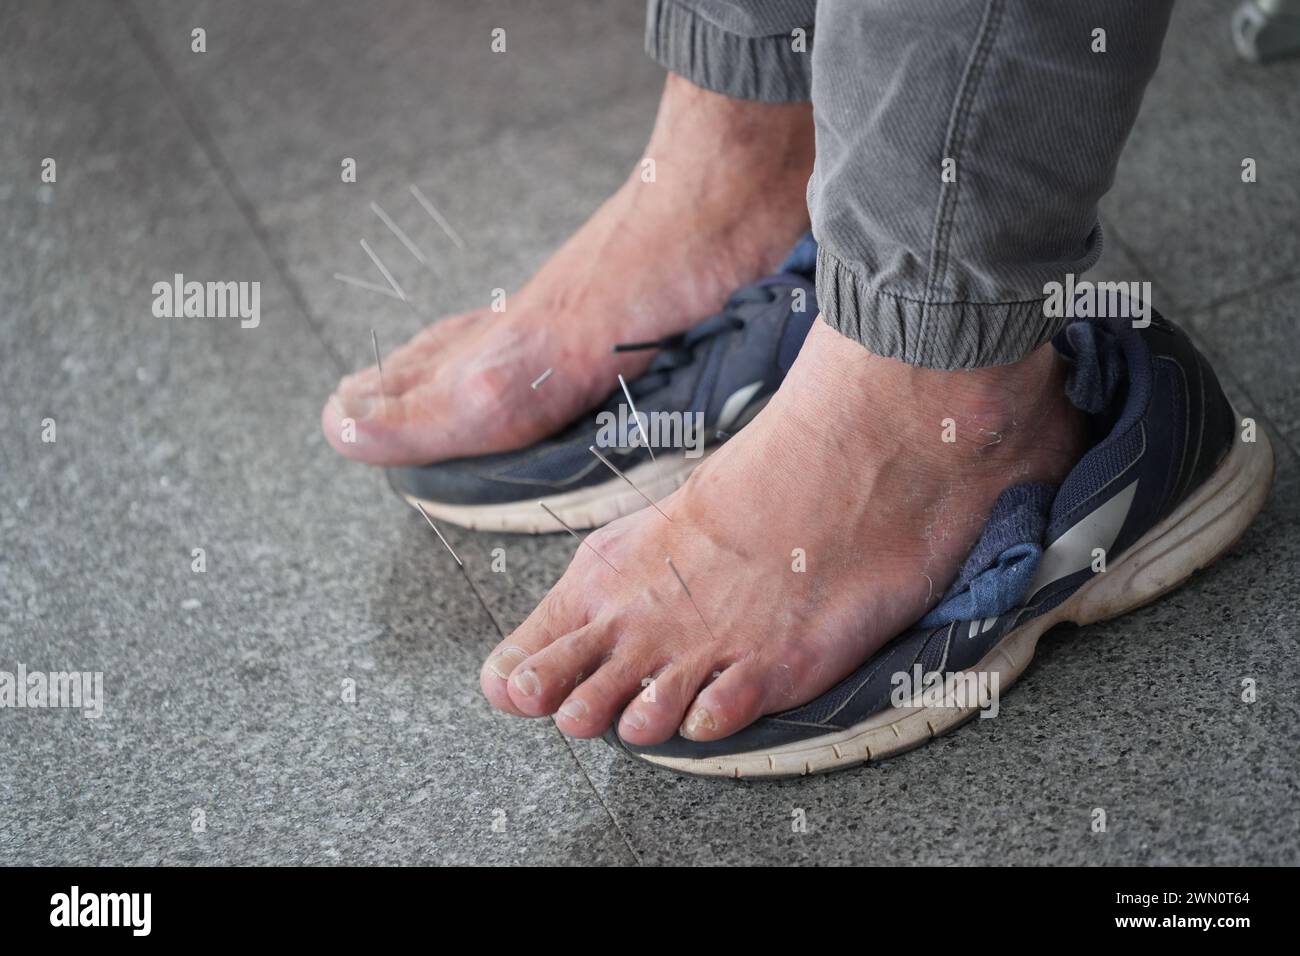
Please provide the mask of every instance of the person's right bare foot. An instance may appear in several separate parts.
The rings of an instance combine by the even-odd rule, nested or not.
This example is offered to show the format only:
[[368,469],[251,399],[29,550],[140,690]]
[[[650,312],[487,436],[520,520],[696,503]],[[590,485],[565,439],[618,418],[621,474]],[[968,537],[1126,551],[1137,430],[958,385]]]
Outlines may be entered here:
[[[705,461],[676,493],[591,533],[566,572],[529,618],[489,654],[480,674],[481,688],[495,708],[522,716],[554,715],[563,733],[595,737],[617,722],[621,738],[638,746],[660,743],[678,731],[691,740],[712,741],[734,734],[759,717],[808,702],[842,679],[933,605],[951,584],[1003,489],[1025,481],[1062,482],[1086,448],[1084,415],[1065,396],[1066,363],[1047,345],[1012,365],[951,373],[917,368],[879,357],[818,320],[778,392],[753,422]],[[795,553],[804,556],[812,573],[796,573]],[[943,441],[944,419],[952,419],[955,441]],[[641,691],[650,678],[657,691]]]
[[[808,226],[805,191],[814,158],[811,106],[740,101],[704,91],[670,74],[645,158],[655,160],[652,182],[639,162],[629,179],[498,313],[486,308],[432,324],[384,361],[384,396],[375,367],[343,379],[321,412],[327,440],[347,457],[378,465],[417,464],[520,447],[544,438],[605,397],[617,384],[616,374],[632,376],[644,369],[652,352],[612,353],[613,343],[650,340],[684,330],[718,310],[734,289],[773,270]],[[530,384],[548,368],[555,370],[539,393]],[[344,441],[343,419],[355,421],[355,442]]]

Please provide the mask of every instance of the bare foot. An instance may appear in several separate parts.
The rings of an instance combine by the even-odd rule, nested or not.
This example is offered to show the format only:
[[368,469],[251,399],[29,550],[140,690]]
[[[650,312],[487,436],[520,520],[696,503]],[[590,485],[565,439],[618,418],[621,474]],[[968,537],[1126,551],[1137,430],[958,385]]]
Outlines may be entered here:
[[[1063,363],[1048,345],[1016,365],[965,372],[935,372],[880,358],[817,321],[780,391],[754,422],[705,461],[682,488],[659,504],[667,517],[648,507],[588,537],[610,566],[585,546],[535,612],[488,657],[481,674],[482,689],[496,708],[528,717],[555,713],[560,730],[581,738],[600,735],[616,720],[623,739],[642,746],[666,740],[678,730],[697,741],[726,737],[763,715],[803,704],[836,683],[934,604],[953,580],[1002,489],[1022,481],[1060,482],[1084,451],[1083,417],[1065,398]],[[956,421],[956,443],[941,440],[948,418]],[[795,571],[794,549],[806,554],[806,572]],[[653,677],[653,694],[641,689]]]
[[[626,182],[520,291],[507,297],[505,312],[482,310],[445,319],[428,328],[384,360],[385,401],[375,367],[343,379],[322,411],[322,427],[331,444],[345,456],[380,465],[417,464],[520,447],[545,437],[606,397],[617,386],[616,375],[642,372],[653,353],[611,353],[614,343],[651,340],[683,330],[716,312],[734,289],[773,270],[808,226],[805,191],[813,160],[813,130],[810,106],[739,101],[708,92],[670,74],[645,156],[655,161],[653,182],[644,182],[640,163]],[[529,385],[546,368],[554,368],[541,401]],[[356,442],[343,441],[344,418],[355,421]]]

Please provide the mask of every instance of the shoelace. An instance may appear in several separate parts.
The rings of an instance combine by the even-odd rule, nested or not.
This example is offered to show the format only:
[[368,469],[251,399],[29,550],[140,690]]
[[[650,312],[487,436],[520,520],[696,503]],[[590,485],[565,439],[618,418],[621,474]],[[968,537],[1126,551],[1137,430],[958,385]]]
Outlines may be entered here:
[[746,286],[733,293],[721,312],[688,330],[650,341],[617,344],[612,348],[616,353],[654,349],[660,350],[644,374],[627,384],[635,399],[666,386],[674,371],[693,363],[697,346],[724,333],[742,330],[745,326],[745,320],[736,314],[740,306],[756,303],[768,303],[775,300],[779,293],[773,284]]

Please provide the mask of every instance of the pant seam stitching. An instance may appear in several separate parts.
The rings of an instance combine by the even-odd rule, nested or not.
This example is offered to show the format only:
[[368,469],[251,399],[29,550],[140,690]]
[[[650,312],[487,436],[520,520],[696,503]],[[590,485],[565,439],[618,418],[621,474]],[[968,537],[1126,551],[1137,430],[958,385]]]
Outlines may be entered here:
[[956,160],[957,177],[952,184],[941,183],[938,214],[931,246],[929,269],[918,332],[918,354],[925,354],[929,346],[929,313],[927,304],[933,297],[947,268],[948,251],[961,183],[962,172],[960,161],[972,105],[1001,20],[1003,0],[989,0],[956,101],[945,144],[945,157]]

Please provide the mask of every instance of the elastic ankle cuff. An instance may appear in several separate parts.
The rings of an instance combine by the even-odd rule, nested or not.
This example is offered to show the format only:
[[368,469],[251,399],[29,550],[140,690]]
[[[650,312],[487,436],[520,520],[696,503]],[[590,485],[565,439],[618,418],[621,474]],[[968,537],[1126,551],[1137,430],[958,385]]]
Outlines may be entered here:
[[[787,0],[758,4],[759,9],[752,14],[750,27],[773,32],[751,36],[729,30],[705,18],[701,13],[675,0],[647,0],[646,49],[649,55],[664,67],[704,89],[735,98],[778,103],[808,101],[811,97],[811,65],[815,0],[800,0],[794,5],[800,17],[787,25],[776,21],[790,18],[792,4]],[[794,30],[804,30],[804,42],[798,45]]]
[[955,302],[927,302],[895,295],[857,273],[823,243],[819,245],[816,279],[817,303],[823,318],[830,326],[880,356],[897,359],[914,366],[942,370],[967,369],[1009,364],[1019,361],[1050,340],[1070,319],[1044,316],[1043,299],[995,303]]

